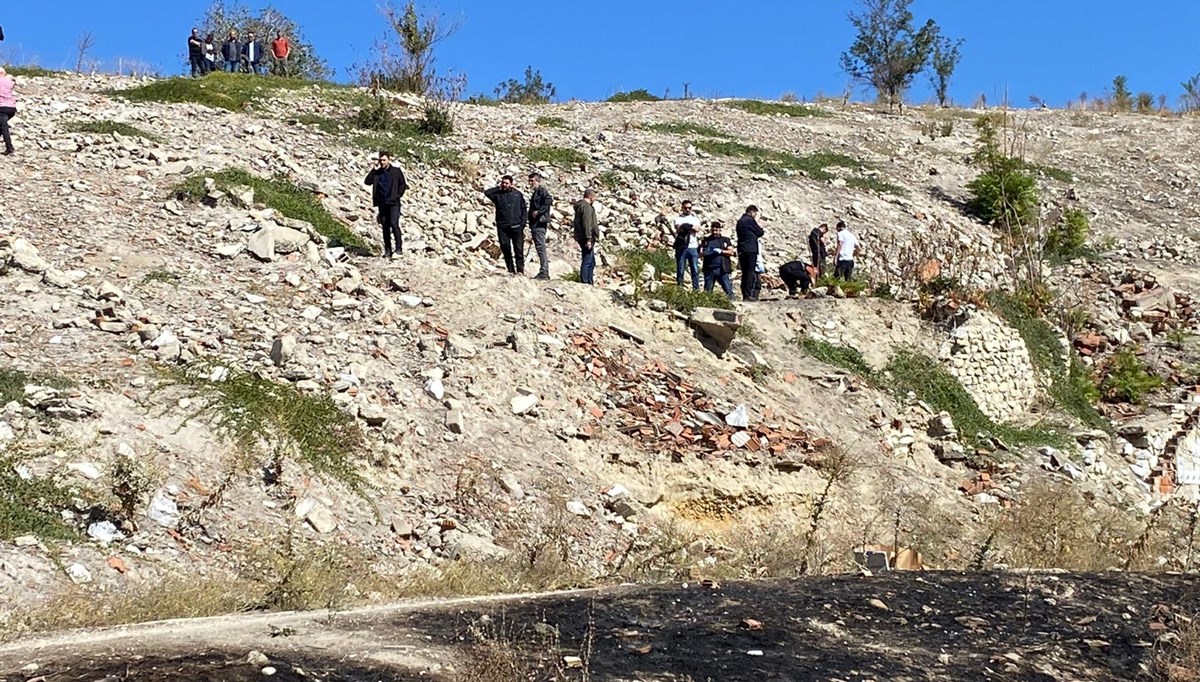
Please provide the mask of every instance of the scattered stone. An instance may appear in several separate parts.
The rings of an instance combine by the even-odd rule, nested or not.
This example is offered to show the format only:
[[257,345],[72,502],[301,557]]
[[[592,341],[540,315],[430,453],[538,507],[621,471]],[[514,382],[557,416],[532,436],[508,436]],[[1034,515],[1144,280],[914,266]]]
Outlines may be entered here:
[[511,410],[514,415],[524,415],[532,411],[538,404],[539,400],[536,395],[521,394],[511,398]]
[[358,415],[368,426],[375,427],[381,427],[387,422],[388,416],[381,405],[370,403],[359,405]]
[[270,352],[270,356],[273,363],[276,367],[284,367],[295,353],[297,342],[295,337],[290,335],[285,335],[275,339]]

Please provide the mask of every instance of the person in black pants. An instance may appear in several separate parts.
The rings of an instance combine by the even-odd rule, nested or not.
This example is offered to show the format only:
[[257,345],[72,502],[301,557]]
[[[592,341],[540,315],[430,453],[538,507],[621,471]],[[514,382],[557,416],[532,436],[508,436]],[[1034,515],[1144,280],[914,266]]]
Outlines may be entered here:
[[513,179],[511,175],[503,175],[499,185],[484,191],[485,196],[494,204],[498,239],[507,270],[511,274],[524,273],[524,231],[527,215],[527,203],[522,193],[513,187]]
[[811,261],[818,273],[818,278],[824,274],[827,258],[827,248],[825,242],[825,236],[828,232],[829,228],[827,224],[823,223],[811,231],[808,237],[808,243],[812,259]]
[[0,136],[3,140],[4,148],[3,155],[10,156],[15,153],[8,121],[16,115],[17,111],[16,107],[15,80],[12,76],[8,75],[5,69],[0,65]]
[[[392,258],[403,251],[402,235],[399,226],[402,198],[407,189],[406,179],[401,169],[391,165],[391,157],[388,151],[379,151],[376,167],[369,172],[364,183],[373,187],[372,196],[374,205],[378,210],[377,219],[382,229],[385,258]],[[393,252],[393,237],[396,245]]]
[[744,301],[757,301],[761,285],[758,269],[759,241],[764,235],[764,231],[757,221],[759,211],[756,206],[750,205],[736,224],[737,249],[739,268],[741,272],[741,292]]
[[205,74],[204,58],[204,46],[203,41],[199,34],[198,29],[193,28],[187,42],[189,63],[190,67],[190,75],[194,77]]
[[797,260],[786,263],[779,268],[779,276],[787,287],[789,297],[797,295],[798,288],[800,293],[807,293],[812,285],[815,268],[811,269],[801,261]]

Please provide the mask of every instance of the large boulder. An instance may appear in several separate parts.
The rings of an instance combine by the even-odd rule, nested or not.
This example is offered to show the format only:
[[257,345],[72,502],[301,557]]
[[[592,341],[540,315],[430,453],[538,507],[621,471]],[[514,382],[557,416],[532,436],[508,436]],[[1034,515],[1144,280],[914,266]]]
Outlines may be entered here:
[[737,331],[742,325],[742,315],[736,311],[710,308],[697,308],[689,318],[689,325],[714,341],[719,348],[723,352],[729,348],[736,336]]

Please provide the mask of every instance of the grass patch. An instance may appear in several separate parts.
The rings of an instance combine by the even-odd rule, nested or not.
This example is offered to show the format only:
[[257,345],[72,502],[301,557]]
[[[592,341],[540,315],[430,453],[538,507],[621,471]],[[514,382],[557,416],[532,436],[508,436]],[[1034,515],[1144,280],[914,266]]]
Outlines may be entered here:
[[882,180],[874,176],[855,176],[846,179],[847,186],[856,189],[884,194],[888,194],[898,196],[904,196],[909,193],[903,188],[897,185]]
[[570,127],[567,121],[561,117],[547,116],[541,116],[536,119],[535,124],[541,127],[555,128],[562,129],[566,129]]
[[16,77],[60,77],[68,74],[65,71],[53,70],[33,65],[27,65],[23,66],[5,66],[5,69],[9,75]]
[[783,175],[792,172],[802,173],[815,180],[824,181],[835,177],[827,169],[834,167],[857,169],[864,167],[863,162],[843,154],[832,152],[816,152],[803,156],[763,148],[731,140],[693,139],[693,145],[699,150],[712,155],[746,160],[748,170],[776,175]]
[[655,123],[643,125],[643,129],[666,134],[685,135],[694,135],[702,137],[721,139],[733,139],[732,135],[708,126],[689,122],[677,121],[678,122]]
[[1041,176],[1055,180],[1059,182],[1068,184],[1074,182],[1075,178],[1074,174],[1063,169],[1048,165],[1029,162],[1025,161],[1023,165],[1028,170]]
[[160,268],[151,271],[144,276],[141,281],[143,284],[156,283],[161,283],[175,285],[182,281],[182,276],[168,269]]
[[801,118],[812,117],[819,118],[827,117],[831,115],[817,107],[807,105],[779,102],[771,102],[755,100],[739,100],[727,103],[729,106],[751,114],[762,115],[778,115]]
[[749,320],[744,319],[742,324],[735,333],[736,337],[761,347],[765,345],[763,338]]
[[211,376],[216,366],[198,365],[190,368],[167,370],[167,381],[193,389],[208,401],[204,411],[215,414],[218,430],[244,452],[252,452],[265,443],[277,459],[288,455],[306,464],[317,473],[339,481],[358,494],[365,495],[368,491],[368,484],[350,458],[364,446],[364,437],[354,417],[343,411],[326,395],[305,395],[289,384],[277,384],[252,373],[230,370],[224,380],[213,380]]
[[205,197],[204,178],[211,177],[219,189],[226,190],[235,185],[245,185],[254,188],[256,201],[265,204],[287,217],[308,222],[333,244],[368,253],[374,252],[374,247],[333,217],[313,194],[282,178],[265,179],[240,169],[227,169],[206,176],[196,175],[187,179],[175,189],[176,195],[189,200],[199,202]]
[[545,162],[557,166],[578,166],[586,163],[589,159],[587,155],[577,150],[548,145],[523,148],[521,151],[528,161],[535,163]]
[[706,292],[702,289],[697,290],[689,287],[670,284],[662,284],[655,290],[642,292],[645,297],[662,301],[675,310],[682,313],[690,313],[699,308],[733,309],[733,302],[721,291]]
[[33,385],[46,386],[61,390],[76,388],[76,382],[64,375],[45,373],[30,373],[9,368],[0,368],[0,408],[9,403],[15,401],[19,402],[24,398],[26,385]]
[[1095,402],[1101,395],[1085,368],[1075,355],[1064,348],[1054,327],[1037,315],[1021,299],[999,291],[987,294],[986,299],[991,309],[1020,334],[1030,354],[1031,362],[1038,373],[1050,379],[1049,395],[1054,405],[1090,428],[1109,430],[1111,424],[1095,409]]
[[867,289],[868,285],[866,281],[854,279],[846,280],[836,277],[830,274],[826,274],[819,278],[813,285],[814,288],[820,288],[839,287],[847,296],[856,297],[860,295]]
[[622,91],[615,93],[606,100],[607,102],[614,103],[643,102],[655,102],[662,101],[662,98],[652,94],[647,90],[643,88],[630,91]]
[[1065,447],[1069,441],[1062,433],[1044,428],[1024,428],[1006,424],[998,424],[980,410],[977,404],[958,380],[936,360],[901,348],[884,370],[890,375],[890,386],[895,394],[902,398],[910,392],[933,408],[934,412],[945,411],[950,414],[964,441],[972,445],[981,445],[991,436],[1010,446],[1045,445]]
[[73,507],[74,495],[53,478],[22,478],[16,471],[17,460],[15,456],[6,455],[0,458],[0,540],[9,540],[26,534],[45,539],[73,539],[79,536],[76,530],[63,521],[60,511]]
[[566,282],[581,283],[581,274],[580,269],[576,268],[560,276],[560,280]]
[[193,103],[234,111],[241,111],[286,91],[309,89],[316,85],[327,88],[334,86],[296,78],[264,77],[248,74],[216,72],[202,78],[179,77],[157,80],[136,88],[108,91],[112,95],[132,102]]
[[820,361],[846,370],[860,377],[874,385],[880,383],[876,372],[865,360],[860,351],[852,347],[833,344],[825,341],[806,336],[798,338],[795,343],[803,349],[808,355]]
[[162,138],[154,133],[150,133],[130,124],[106,120],[98,121],[78,121],[69,123],[66,128],[72,132],[101,135],[110,134],[117,134],[128,137],[137,137],[161,143]]
[[436,147],[428,142],[428,137],[421,134],[391,131],[393,132],[379,132],[356,135],[352,140],[355,145],[369,151],[387,150],[392,153],[394,159],[399,160],[407,158],[428,166],[458,168],[462,168],[462,159],[460,153],[456,150]]
[[315,114],[302,114],[292,119],[302,125],[315,127],[320,130],[330,135],[337,136],[345,133],[349,130],[349,126],[343,120],[327,116]]

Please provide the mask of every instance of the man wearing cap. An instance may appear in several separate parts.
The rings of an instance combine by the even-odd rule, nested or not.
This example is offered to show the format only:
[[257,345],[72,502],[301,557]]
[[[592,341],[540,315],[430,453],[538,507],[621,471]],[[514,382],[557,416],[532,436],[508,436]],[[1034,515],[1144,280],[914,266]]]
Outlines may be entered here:
[[539,271],[535,279],[540,280],[550,280],[549,265],[546,244],[546,240],[553,200],[550,194],[543,184],[540,172],[531,172],[528,177],[532,191],[529,201],[529,224],[534,245],[539,261]]

